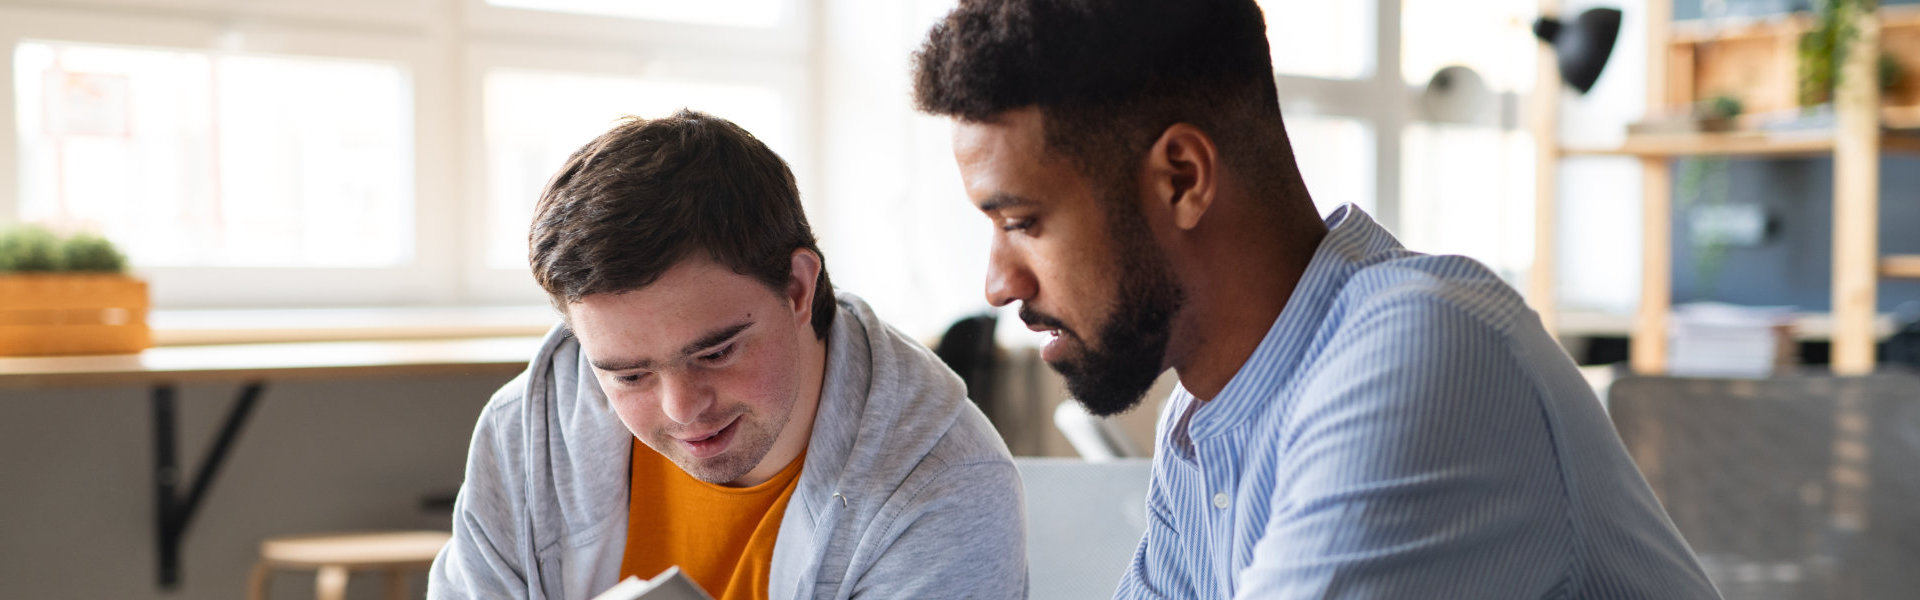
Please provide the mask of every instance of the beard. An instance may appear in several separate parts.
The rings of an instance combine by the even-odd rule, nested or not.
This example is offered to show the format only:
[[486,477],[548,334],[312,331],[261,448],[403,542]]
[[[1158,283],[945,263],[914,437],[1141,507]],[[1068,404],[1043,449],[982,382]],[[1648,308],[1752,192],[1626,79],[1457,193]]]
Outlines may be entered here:
[[1030,311],[1024,303],[1019,316],[1029,324],[1045,324],[1079,342],[1080,352],[1049,364],[1064,377],[1069,393],[1093,415],[1103,417],[1124,413],[1139,405],[1164,368],[1172,318],[1184,304],[1184,296],[1172,276],[1168,262],[1155,244],[1141,214],[1117,209],[1109,215],[1109,232],[1119,251],[1118,279],[1109,316],[1090,341],[1075,334],[1056,319]]

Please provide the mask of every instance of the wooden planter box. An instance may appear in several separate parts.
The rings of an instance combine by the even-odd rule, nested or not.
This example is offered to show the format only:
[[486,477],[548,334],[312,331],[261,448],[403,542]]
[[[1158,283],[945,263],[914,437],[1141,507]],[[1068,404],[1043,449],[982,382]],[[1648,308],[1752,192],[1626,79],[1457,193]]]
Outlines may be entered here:
[[152,335],[147,321],[148,301],[147,282],[124,275],[106,274],[64,274],[0,274],[0,356],[19,356],[135,353],[152,346]]

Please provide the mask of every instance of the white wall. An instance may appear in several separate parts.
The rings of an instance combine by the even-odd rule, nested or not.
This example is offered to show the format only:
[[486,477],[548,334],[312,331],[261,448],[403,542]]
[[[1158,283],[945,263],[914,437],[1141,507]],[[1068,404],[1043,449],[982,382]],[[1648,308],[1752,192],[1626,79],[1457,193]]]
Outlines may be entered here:
[[[478,411],[503,378],[489,376],[270,384],[185,536],[180,588],[169,594],[158,589],[153,489],[153,430],[148,390],[126,387],[47,390],[0,389],[0,583],[0,597],[46,599],[110,598],[241,599],[261,538],[320,531],[448,527],[447,516],[420,510],[422,495],[455,490],[461,481],[467,445]],[[194,385],[179,390],[177,454],[189,483],[237,390],[231,385]],[[311,573],[277,577],[271,593],[280,598],[313,598]],[[378,577],[351,586],[352,597],[378,597]]]

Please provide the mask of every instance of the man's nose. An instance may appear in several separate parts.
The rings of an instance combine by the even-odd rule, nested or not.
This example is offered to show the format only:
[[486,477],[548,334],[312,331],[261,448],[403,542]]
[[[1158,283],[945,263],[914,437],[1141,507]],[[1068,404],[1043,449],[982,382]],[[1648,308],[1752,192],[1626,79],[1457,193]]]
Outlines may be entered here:
[[663,377],[662,386],[661,409],[670,420],[681,425],[689,425],[694,423],[713,405],[713,396],[709,388],[691,377]]
[[1014,301],[1023,301],[1030,300],[1037,290],[1037,285],[1031,272],[1017,253],[996,236],[990,246],[985,285],[985,295],[990,304],[997,307],[1006,305]]

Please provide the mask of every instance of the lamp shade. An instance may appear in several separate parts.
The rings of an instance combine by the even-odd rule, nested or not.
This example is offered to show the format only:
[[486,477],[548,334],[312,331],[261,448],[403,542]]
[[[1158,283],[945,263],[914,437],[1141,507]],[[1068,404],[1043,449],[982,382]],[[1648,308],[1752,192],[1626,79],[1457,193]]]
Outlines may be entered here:
[[1538,38],[1554,47],[1558,67],[1564,81],[1579,92],[1585,94],[1590,90],[1603,70],[1617,39],[1623,14],[1617,9],[1597,8],[1584,11],[1570,25],[1549,17],[1542,17],[1534,22],[1533,31]]

